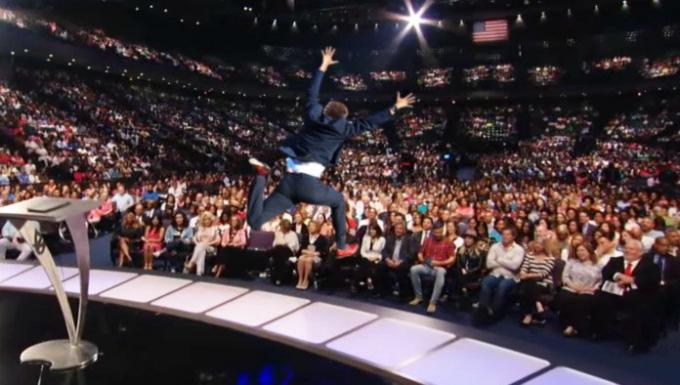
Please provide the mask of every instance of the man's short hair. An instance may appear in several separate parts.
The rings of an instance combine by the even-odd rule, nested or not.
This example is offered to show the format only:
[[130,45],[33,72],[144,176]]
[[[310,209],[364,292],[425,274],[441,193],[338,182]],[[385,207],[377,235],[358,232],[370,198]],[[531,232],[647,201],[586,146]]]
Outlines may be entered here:
[[334,120],[336,120],[347,117],[349,112],[347,106],[343,103],[338,101],[330,100],[326,105],[323,111],[324,115]]

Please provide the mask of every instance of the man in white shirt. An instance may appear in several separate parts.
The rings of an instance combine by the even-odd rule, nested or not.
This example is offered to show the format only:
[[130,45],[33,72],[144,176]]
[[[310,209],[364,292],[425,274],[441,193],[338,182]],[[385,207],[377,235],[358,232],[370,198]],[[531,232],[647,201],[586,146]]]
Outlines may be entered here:
[[517,283],[519,270],[524,259],[524,249],[515,242],[516,232],[515,228],[505,228],[502,232],[502,241],[491,246],[487,255],[486,266],[490,272],[482,281],[479,303],[477,311],[475,315],[478,320],[485,317],[498,318],[501,314],[507,304],[509,294]]
[[128,210],[132,206],[135,204],[134,199],[126,190],[123,184],[118,183],[116,192],[112,198],[111,197],[112,202],[116,204],[116,208],[117,212],[122,213]]

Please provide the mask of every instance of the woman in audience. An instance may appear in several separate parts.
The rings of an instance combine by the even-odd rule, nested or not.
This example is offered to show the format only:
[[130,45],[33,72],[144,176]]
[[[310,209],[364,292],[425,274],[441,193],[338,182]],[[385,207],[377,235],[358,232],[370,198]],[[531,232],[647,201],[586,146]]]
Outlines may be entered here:
[[160,216],[155,215],[151,220],[148,226],[146,227],[144,236],[142,238],[143,243],[144,266],[144,270],[153,270],[153,262],[154,254],[162,249],[162,242],[164,238],[164,230]]
[[621,251],[617,250],[616,245],[617,245],[613,240],[613,235],[611,232],[608,236],[604,234],[599,235],[599,237],[595,238],[596,243],[596,247],[594,253],[598,260],[597,265],[601,269],[608,263],[611,258],[620,257],[624,254]]
[[274,283],[279,284],[291,277],[292,270],[288,268],[288,260],[292,257],[296,256],[300,248],[300,243],[297,235],[293,230],[291,222],[287,219],[282,219],[279,223],[279,228],[275,233],[272,251],[267,253],[271,262],[271,278]]
[[109,189],[103,186],[100,190],[100,195],[99,200],[102,201],[101,206],[90,211],[88,215],[88,222],[93,225],[101,222],[102,218],[108,217],[113,215],[114,206],[112,201],[109,195]]
[[132,258],[130,252],[130,247],[132,243],[141,239],[144,229],[133,213],[127,213],[124,218],[119,235],[119,247],[118,266],[122,267],[125,263],[132,264]]
[[223,210],[219,216],[218,226],[218,230],[219,230],[221,235],[224,236],[225,232],[228,234],[230,233],[230,229],[231,217],[228,210]]
[[544,238],[541,240],[537,240],[530,242],[528,252],[525,256],[519,275],[520,282],[519,287],[520,310],[523,317],[521,322],[522,326],[530,326],[536,317],[539,323],[544,322],[545,306],[539,298],[543,295],[551,293],[553,286],[553,282],[552,275],[555,261],[552,255],[548,254],[546,245],[549,239]]
[[602,273],[597,264],[598,260],[590,246],[586,242],[575,247],[575,252],[567,262],[562,275],[562,289],[559,294],[560,322],[564,335],[570,337],[587,331],[589,320],[595,300],[594,295],[602,280]]
[[160,209],[162,213],[163,217],[168,219],[173,218],[174,213],[177,208],[176,199],[174,195],[170,194],[168,194],[166,200],[162,204]]
[[165,253],[168,258],[172,260],[174,256],[189,250],[193,235],[193,230],[188,225],[188,220],[184,212],[178,211],[174,216],[170,225],[165,229],[164,240],[165,247],[159,251],[155,252],[153,256],[158,257]]
[[413,211],[411,215],[412,215],[412,222],[411,227],[407,229],[413,234],[423,231],[422,226],[423,216],[420,212],[416,211]]
[[221,237],[220,248],[216,257],[215,267],[214,267],[212,272],[218,277],[222,276],[227,266],[233,267],[234,263],[236,263],[241,256],[240,254],[247,244],[247,239],[246,232],[244,228],[244,222],[238,215],[232,215],[230,221],[229,227],[224,230]]
[[297,289],[306,290],[309,285],[309,278],[313,271],[318,270],[326,259],[329,251],[329,239],[320,234],[318,224],[315,222],[310,222],[308,229],[309,231],[309,243],[307,247],[302,250],[297,262],[298,281],[296,287]]
[[362,282],[366,282],[367,287],[370,291],[374,289],[372,277],[374,276],[378,264],[382,258],[382,251],[385,246],[385,239],[382,235],[382,231],[377,223],[370,223],[368,229],[362,240],[360,252],[361,257],[357,271],[355,273],[353,284],[354,290],[356,290],[356,285]]
[[197,275],[201,276],[204,274],[205,266],[205,260],[208,252],[214,251],[221,241],[218,228],[215,223],[215,218],[210,212],[203,212],[200,217],[197,230],[192,239],[195,246],[191,257],[189,261],[185,263],[185,272],[190,272],[195,269]]
[[478,286],[481,282],[482,274],[486,264],[486,250],[479,248],[476,234],[471,230],[465,233],[463,245],[456,250],[456,259],[452,283],[455,294],[465,299],[466,303],[469,303],[470,296],[469,289],[471,285]]

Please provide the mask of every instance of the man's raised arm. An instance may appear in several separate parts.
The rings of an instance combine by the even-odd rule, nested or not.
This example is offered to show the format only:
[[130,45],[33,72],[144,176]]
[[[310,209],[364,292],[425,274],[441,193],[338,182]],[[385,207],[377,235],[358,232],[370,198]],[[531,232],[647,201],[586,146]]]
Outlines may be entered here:
[[323,111],[323,107],[319,102],[319,95],[322,81],[325,73],[330,66],[339,63],[333,57],[335,53],[335,49],[331,47],[327,47],[321,51],[322,58],[322,62],[318,70],[315,74],[308,90],[308,98],[306,107],[308,115],[312,120],[320,117]]
[[395,115],[398,110],[405,108],[411,108],[416,101],[416,97],[412,94],[402,97],[398,91],[395,104],[389,108],[374,114],[364,119],[358,119],[348,124],[347,133],[348,137],[353,137],[359,135],[364,132],[372,130],[388,122]]

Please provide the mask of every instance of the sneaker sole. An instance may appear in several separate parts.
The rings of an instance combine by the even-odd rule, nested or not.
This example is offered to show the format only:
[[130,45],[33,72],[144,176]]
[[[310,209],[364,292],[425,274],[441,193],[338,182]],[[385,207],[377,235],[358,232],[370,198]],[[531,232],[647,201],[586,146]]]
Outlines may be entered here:
[[269,166],[260,161],[255,158],[250,158],[249,160],[249,164],[254,167],[260,167],[264,168],[268,170],[270,169]]

